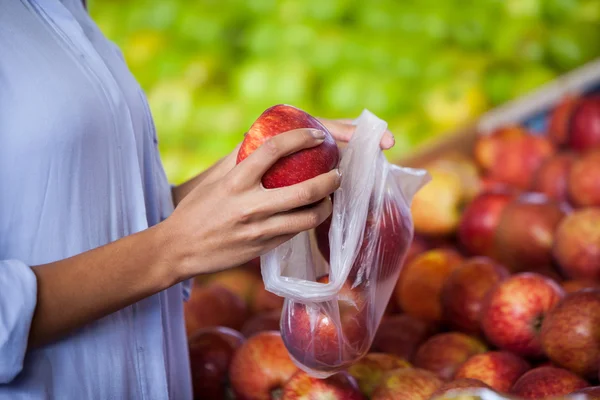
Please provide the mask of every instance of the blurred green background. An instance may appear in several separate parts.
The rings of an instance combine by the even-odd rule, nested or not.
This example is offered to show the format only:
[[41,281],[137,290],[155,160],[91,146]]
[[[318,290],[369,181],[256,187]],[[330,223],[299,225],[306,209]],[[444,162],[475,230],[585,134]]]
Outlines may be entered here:
[[263,110],[276,103],[288,103],[299,107],[316,116],[354,118],[366,107],[386,120],[397,138],[397,146],[388,156],[396,159],[419,143],[429,140],[473,119],[486,110],[518,96],[600,55],[600,0],[367,0],[93,0],[89,11],[105,34],[121,48],[131,69],[147,93],[159,135],[161,153],[170,178],[175,184],[195,174],[229,152]]

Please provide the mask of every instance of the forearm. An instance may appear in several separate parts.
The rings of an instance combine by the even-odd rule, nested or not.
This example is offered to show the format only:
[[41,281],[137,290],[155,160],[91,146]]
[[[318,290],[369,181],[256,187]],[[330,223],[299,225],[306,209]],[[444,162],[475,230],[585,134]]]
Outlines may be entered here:
[[124,238],[107,245],[67,259],[48,264],[32,267],[37,278],[38,288],[38,296],[36,309],[32,322],[29,339],[30,346],[38,346],[58,338],[75,329],[134,303],[171,286],[180,280],[174,262],[175,258],[168,237],[156,226],[147,230]]

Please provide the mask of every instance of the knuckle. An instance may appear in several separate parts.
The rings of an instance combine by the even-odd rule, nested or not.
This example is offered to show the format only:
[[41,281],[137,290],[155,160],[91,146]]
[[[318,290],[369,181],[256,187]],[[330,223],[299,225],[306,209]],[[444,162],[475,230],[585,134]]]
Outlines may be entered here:
[[253,242],[260,241],[264,239],[266,235],[264,229],[263,229],[255,224],[251,225],[246,228],[244,237],[245,235],[246,240]]
[[230,193],[239,191],[242,188],[243,184],[243,180],[239,174],[231,174],[231,177],[230,175],[226,181],[225,179],[224,185],[225,189]]
[[298,191],[298,198],[300,202],[305,203],[310,203],[315,201],[318,200],[318,190],[314,187],[316,186],[308,186]]
[[265,149],[266,152],[270,155],[275,157],[279,156],[281,150],[280,146],[279,141],[276,137],[271,137],[265,141],[263,145]]
[[237,218],[239,222],[243,224],[247,224],[253,220],[253,217],[255,213],[253,209],[248,207],[242,207],[238,212]]
[[313,211],[315,212],[310,212],[306,217],[306,223],[310,228],[314,228],[320,224],[321,222],[321,217],[318,211]]

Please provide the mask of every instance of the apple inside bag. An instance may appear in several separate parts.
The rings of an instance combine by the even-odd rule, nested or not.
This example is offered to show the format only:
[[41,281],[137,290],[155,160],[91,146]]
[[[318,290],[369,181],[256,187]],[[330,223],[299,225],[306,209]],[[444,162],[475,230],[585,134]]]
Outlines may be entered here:
[[[341,186],[333,195],[333,211],[331,217],[314,232],[304,232],[261,257],[261,269],[266,289],[285,298],[280,329],[285,344],[293,360],[301,369],[314,376],[324,378],[346,368],[366,354],[369,349],[396,282],[413,236],[413,224],[410,212],[410,206],[413,196],[430,178],[424,170],[401,168],[388,162],[379,145],[388,125],[366,109],[355,122],[356,131],[342,154],[339,166],[342,177]],[[319,243],[315,245],[315,236]]]

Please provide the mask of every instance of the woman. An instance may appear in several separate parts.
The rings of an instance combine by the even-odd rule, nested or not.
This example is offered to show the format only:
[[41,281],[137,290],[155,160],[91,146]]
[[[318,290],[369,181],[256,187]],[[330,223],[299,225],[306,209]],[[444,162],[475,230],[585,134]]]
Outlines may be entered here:
[[[300,232],[317,226],[332,210],[328,197],[340,184],[336,170],[295,186],[268,191],[260,186],[261,175],[281,156],[321,143],[320,132],[301,130],[280,134],[235,167],[236,151],[185,184],[173,188],[167,182],[157,150],[157,139],[144,95],[129,72],[118,50],[107,41],[87,14],[81,0],[0,0],[0,399],[191,399],[191,388],[182,308],[188,281],[196,275],[237,266],[273,248]],[[343,121],[324,121],[338,140],[348,140],[353,128]],[[390,133],[381,142],[385,149],[394,144]]]

